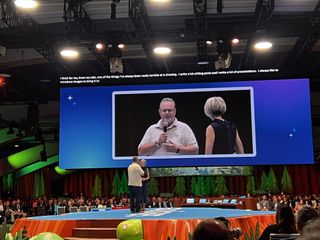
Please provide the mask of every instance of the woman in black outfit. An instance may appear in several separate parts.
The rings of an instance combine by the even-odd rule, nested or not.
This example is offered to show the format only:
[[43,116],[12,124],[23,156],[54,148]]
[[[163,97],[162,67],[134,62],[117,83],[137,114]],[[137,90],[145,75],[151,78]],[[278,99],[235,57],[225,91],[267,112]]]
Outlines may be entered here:
[[278,208],[276,214],[276,224],[272,225],[269,225],[263,232],[259,239],[260,240],[269,240],[270,238],[270,234],[273,233],[290,234],[297,233],[297,231],[295,223],[295,219],[292,208],[289,205],[285,204],[281,204]]
[[207,127],[206,131],[206,135],[205,154],[234,154],[232,153],[243,154],[244,152],[243,145],[239,135],[235,124],[228,121],[222,118],[222,116],[226,111],[226,104],[223,98],[219,97],[210,97],[206,102],[204,106],[204,111],[207,116],[212,119],[212,123]]
[[142,179],[141,198],[141,202],[142,206],[141,205],[141,210],[144,211],[147,203],[149,202],[148,197],[147,184],[150,177],[149,172],[149,170],[150,169],[146,168],[146,160],[142,159],[141,161],[140,159],[140,165],[144,172],[144,176],[143,174]]

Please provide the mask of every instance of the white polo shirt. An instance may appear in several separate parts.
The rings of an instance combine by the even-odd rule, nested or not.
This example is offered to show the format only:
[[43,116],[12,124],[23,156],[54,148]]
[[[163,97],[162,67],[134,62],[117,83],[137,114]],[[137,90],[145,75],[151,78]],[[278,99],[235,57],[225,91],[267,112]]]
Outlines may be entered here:
[[144,175],[144,172],[140,166],[140,165],[134,162],[128,167],[128,186],[136,186],[141,187],[142,185],[142,175]]
[[[192,130],[188,125],[175,119],[173,123],[168,127],[166,132],[168,136],[167,141],[170,141],[180,146],[191,146],[198,147],[198,143]],[[161,124],[161,119],[159,122],[150,126],[145,133],[138,147],[139,148],[145,144],[149,143],[153,143],[157,141],[163,132],[163,128]],[[179,153],[171,152],[167,152],[164,146],[161,147],[152,152],[145,155],[152,156],[175,155],[181,154]]]

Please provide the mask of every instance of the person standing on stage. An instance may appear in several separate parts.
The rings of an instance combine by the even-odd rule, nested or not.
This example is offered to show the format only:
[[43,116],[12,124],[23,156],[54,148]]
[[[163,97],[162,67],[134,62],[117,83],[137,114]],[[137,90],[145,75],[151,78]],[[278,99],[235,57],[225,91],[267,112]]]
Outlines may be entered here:
[[139,161],[138,157],[133,157],[132,163],[128,168],[128,186],[130,194],[130,209],[132,213],[135,212],[140,212],[140,201],[141,193],[142,181],[142,177],[144,174],[144,172],[140,166],[138,162]]
[[181,155],[198,154],[199,147],[197,141],[193,132],[191,128],[185,123],[181,122],[176,119],[176,109],[174,100],[171,98],[164,98],[160,103],[159,110],[159,114],[161,118],[157,123],[150,126],[145,133],[138,147],[138,151],[139,155],[148,156]]
[[141,161],[140,159],[140,165],[143,171],[144,171],[144,175],[142,177],[142,182],[141,195],[141,199],[142,209],[144,212],[147,203],[149,202],[148,199],[147,184],[150,177],[149,170],[146,166],[146,160],[142,159]]
[[206,129],[205,154],[231,154],[235,153],[239,154],[243,154],[244,150],[242,142],[239,135],[235,124],[228,121],[222,118],[222,116],[226,111],[226,104],[223,98],[219,97],[212,97],[206,100],[204,107],[204,113],[213,121]]

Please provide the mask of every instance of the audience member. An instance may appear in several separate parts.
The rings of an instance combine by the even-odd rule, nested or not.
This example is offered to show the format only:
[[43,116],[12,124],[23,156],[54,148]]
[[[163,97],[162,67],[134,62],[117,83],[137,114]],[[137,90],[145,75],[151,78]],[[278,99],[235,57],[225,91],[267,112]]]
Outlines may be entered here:
[[303,228],[307,223],[309,221],[315,218],[319,217],[319,213],[313,208],[312,207],[304,206],[298,211],[297,216],[297,223],[298,231],[301,232]]
[[269,240],[270,238],[270,234],[273,233],[282,233],[286,234],[297,233],[297,230],[295,224],[295,220],[292,208],[289,205],[285,204],[281,204],[278,208],[276,214],[276,224],[272,225],[269,225],[263,232],[259,239],[260,240]]
[[302,230],[301,234],[300,235],[297,239],[298,240],[316,240],[320,239],[320,217],[316,217],[306,224]]
[[225,226],[225,224],[217,220],[208,219],[210,220],[205,220],[199,223],[194,230],[192,240],[232,240],[229,229]]

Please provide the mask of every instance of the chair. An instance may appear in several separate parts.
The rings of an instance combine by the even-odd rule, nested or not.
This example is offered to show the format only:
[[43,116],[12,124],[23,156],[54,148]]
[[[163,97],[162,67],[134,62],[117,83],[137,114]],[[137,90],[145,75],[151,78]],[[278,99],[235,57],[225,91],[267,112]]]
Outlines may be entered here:
[[87,210],[88,210],[86,206],[80,206],[79,208],[80,212],[87,212]]
[[57,215],[65,214],[65,207],[57,207]]
[[78,212],[78,207],[70,207],[70,213]]
[[298,234],[276,234],[272,233],[271,235],[270,233],[270,240],[290,240],[295,239],[300,235]]

